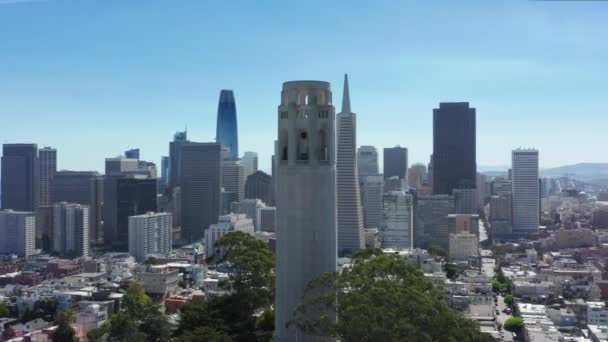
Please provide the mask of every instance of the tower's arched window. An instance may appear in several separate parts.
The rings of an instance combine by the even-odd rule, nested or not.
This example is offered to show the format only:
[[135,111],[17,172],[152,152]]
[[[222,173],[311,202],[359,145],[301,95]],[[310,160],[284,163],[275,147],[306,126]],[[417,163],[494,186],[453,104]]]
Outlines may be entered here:
[[280,155],[281,160],[286,161],[288,160],[288,136],[286,128],[281,130],[280,143],[280,151],[281,157]]
[[318,160],[323,161],[327,161],[329,157],[328,154],[327,138],[327,134],[326,130],[323,128],[319,130],[319,134],[318,138],[319,142],[318,151]]
[[298,133],[297,155],[297,159],[300,160],[309,160],[309,139],[308,132],[305,130],[300,130]]

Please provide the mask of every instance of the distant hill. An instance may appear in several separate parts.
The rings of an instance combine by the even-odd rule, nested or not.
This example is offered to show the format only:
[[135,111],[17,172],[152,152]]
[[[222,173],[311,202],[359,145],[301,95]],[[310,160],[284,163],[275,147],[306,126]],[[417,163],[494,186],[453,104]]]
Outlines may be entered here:
[[577,164],[564,166],[553,168],[541,169],[541,175],[547,177],[558,177],[568,175],[576,179],[584,181],[590,181],[603,183],[608,180],[608,163],[579,163]]

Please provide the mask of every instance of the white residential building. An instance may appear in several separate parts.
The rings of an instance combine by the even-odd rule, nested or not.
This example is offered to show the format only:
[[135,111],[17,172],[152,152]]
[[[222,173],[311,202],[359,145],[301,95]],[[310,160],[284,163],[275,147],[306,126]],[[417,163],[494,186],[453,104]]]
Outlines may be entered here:
[[22,212],[14,211],[10,210],[0,210],[0,254],[15,254],[21,257],[28,257],[35,254],[35,214],[31,212]]
[[261,210],[268,207],[259,199],[244,199],[238,202],[233,202],[231,205],[231,214],[245,214],[247,218],[249,218],[253,221],[255,231],[261,231],[261,221],[260,223],[261,215]]
[[99,304],[91,304],[83,311],[76,313],[76,332],[81,341],[85,341],[88,333],[92,330],[100,328],[103,324],[108,318],[108,313],[106,309],[102,309]]
[[458,234],[450,234],[449,247],[449,254],[452,259],[458,261],[463,261],[467,259],[472,256],[477,257],[479,254],[479,242],[478,238],[475,234],[467,233],[460,233]]
[[148,212],[148,213],[129,217],[129,254],[135,257],[138,262],[142,262],[152,255],[162,255],[170,253],[172,249],[172,215],[168,213],[156,213]]
[[380,230],[381,244],[383,248],[404,249],[409,249],[413,248],[413,203],[412,196],[402,191],[392,191],[384,195],[384,201],[383,218]]
[[254,236],[254,227],[252,219],[247,218],[245,214],[230,214],[221,216],[220,215],[218,223],[210,225],[209,229],[207,230],[205,239],[206,243],[206,257],[213,257],[218,252],[222,251],[214,245],[220,237],[230,232],[236,231],[240,231]]
[[608,309],[604,302],[587,302],[587,324],[589,325],[608,326]]

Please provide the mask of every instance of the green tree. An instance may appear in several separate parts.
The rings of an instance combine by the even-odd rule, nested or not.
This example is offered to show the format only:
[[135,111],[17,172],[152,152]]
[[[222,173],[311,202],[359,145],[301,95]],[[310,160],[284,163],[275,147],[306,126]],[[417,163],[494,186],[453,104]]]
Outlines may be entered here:
[[187,333],[177,338],[177,342],[232,342],[233,340],[225,331],[211,327],[200,327],[193,331]]
[[156,342],[169,341],[172,333],[171,327],[165,315],[163,315],[157,307],[151,305],[145,309],[141,323],[139,327],[139,330],[146,335],[146,340],[150,342]]
[[504,298],[505,305],[506,303],[508,306],[512,306],[513,304],[513,300],[514,302],[513,296],[511,294],[507,294]]
[[10,317],[11,313],[10,310],[6,304],[2,303],[0,303],[0,318],[9,317]]
[[521,331],[523,327],[524,323],[522,318],[518,317],[512,317],[506,320],[503,326],[505,330],[516,333]]
[[110,327],[109,331],[110,337],[112,342],[146,342],[146,335],[138,330],[138,325],[134,318],[128,314],[128,313],[124,312],[113,315],[110,321]]
[[61,312],[60,317],[58,321],[58,327],[53,333],[52,337],[53,341],[62,342],[75,342],[79,341],[79,340],[74,329],[71,325],[74,319],[74,312],[68,309]]
[[246,302],[251,306],[245,309],[250,313],[259,308],[271,305],[272,301],[272,288],[274,283],[273,270],[275,263],[274,257],[266,243],[240,231],[236,231],[224,235],[218,240],[217,245],[221,247],[224,253],[225,260],[233,266],[234,271],[231,275],[231,286],[240,298],[250,299]]
[[344,270],[340,273],[325,273],[308,285],[303,302],[296,310],[294,318],[290,323],[310,335],[331,336],[343,341],[441,341],[454,342],[458,341],[485,342],[493,341],[491,336],[480,332],[477,324],[449,308],[445,302],[442,290],[434,287],[420,271],[397,256],[367,253],[368,257],[363,257],[355,260],[351,268]]
[[256,323],[256,335],[259,341],[272,341],[274,333],[274,328],[275,313],[273,309],[269,308],[264,310],[261,315],[257,318]]
[[439,246],[435,245],[432,245],[428,250],[429,254],[446,259],[446,261],[449,257],[449,253],[444,249]]
[[127,314],[135,319],[141,319],[146,309],[150,306],[152,302],[149,296],[145,292],[144,287],[140,284],[135,282],[131,282],[128,287],[126,294],[124,297],[124,306],[126,310]]

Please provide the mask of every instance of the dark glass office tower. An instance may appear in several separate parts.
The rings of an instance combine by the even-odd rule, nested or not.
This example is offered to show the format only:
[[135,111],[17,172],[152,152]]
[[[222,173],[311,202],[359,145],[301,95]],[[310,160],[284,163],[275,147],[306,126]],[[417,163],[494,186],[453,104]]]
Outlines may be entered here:
[[127,158],[134,159],[140,159],[140,149],[138,148],[133,148],[135,149],[131,149],[124,152],[124,156]]
[[407,148],[403,148],[398,146],[391,148],[384,148],[383,155],[384,174],[384,178],[386,179],[397,176],[401,180],[407,180],[408,158],[408,152]]
[[188,142],[187,135],[187,130],[182,132],[175,132],[173,141],[169,145],[170,154],[169,157],[168,184],[168,188],[171,190],[179,185],[179,176],[180,156],[181,148],[180,146],[184,143]]
[[187,241],[194,242],[203,238],[210,224],[217,223],[220,214],[221,198],[221,175],[222,171],[221,154],[221,146],[217,143],[201,143],[189,142],[181,145],[180,160],[181,213],[182,231],[182,238]]
[[128,251],[128,217],[157,211],[157,179],[151,178],[140,178],[140,175],[125,175],[111,183],[115,188],[115,196],[112,202],[108,203],[104,202],[104,206],[112,206],[116,215],[114,218],[115,226],[104,227],[104,239],[107,250],[115,251]]
[[55,174],[51,188],[51,203],[64,202],[74,203],[89,206],[89,241],[92,243],[101,243],[103,238],[102,225],[102,210],[104,181],[104,177],[97,172],[93,171],[60,171]]
[[454,188],[476,188],[476,109],[469,107],[469,102],[459,102],[457,103],[440,103],[439,108],[433,110],[433,194],[451,194]]
[[225,160],[234,160],[238,159],[238,141],[237,118],[236,109],[233,91],[231,90],[221,90],[218,108],[216,137],[216,141],[222,146],[222,158]]
[[39,206],[45,206],[52,205],[51,198],[51,183],[55,174],[57,171],[57,153],[56,149],[46,147],[38,151],[39,171],[39,179],[38,183],[39,191]]
[[4,144],[1,162],[1,195],[2,209],[10,209],[17,211],[35,212],[38,206],[39,188],[38,184],[39,182],[38,150],[36,144]]

